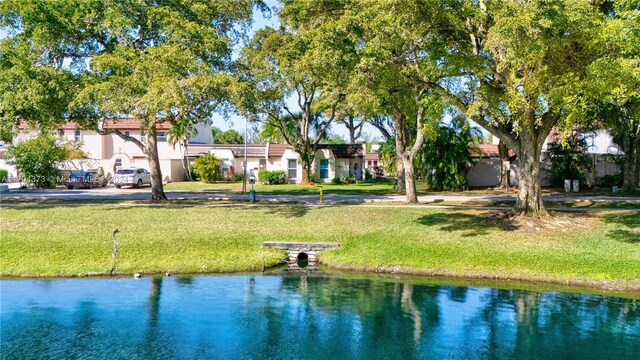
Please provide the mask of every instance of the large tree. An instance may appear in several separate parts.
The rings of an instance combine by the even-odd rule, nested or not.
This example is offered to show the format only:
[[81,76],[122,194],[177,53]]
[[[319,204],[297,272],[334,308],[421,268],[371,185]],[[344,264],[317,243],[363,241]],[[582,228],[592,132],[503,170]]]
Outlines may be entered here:
[[[313,161],[319,144],[324,138],[335,118],[337,105],[344,100],[341,84],[346,77],[351,66],[349,58],[345,57],[337,60],[331,58],[336,51],[335,47],[340,45],[330,29],[305,29],[299,26],[294,19],[281,11],[280,18],[283,25],[280,29],[266,28],[258,31],[250,43],[244,50],[238,67],[242,83],[236,87],[236,105],[239,112],[253,121],[261,122],[272,129],[277,129],[285,140],[300,156],[303,168],[301,183],[306,185],[310,180]],[[291,98],[295,99],[297,109],[290,109],[287,102]]]
[[[104,134],[112,133],[139,146],[149,161],[152,183],[152,200],[165,199],[157,149],[156,129],[159,123],[168,122],[175,124],[186,119],[195,122],[204,120],[226,98],[226,91],[232,80],[227,71],[233,45],[243,27],[239,26],[250,21],[254,0],[229,2],[221,1],[120,1],[112,0],[96,1],[88,0],[80,1],[64,0],[52,2],[7,0],[2,3],[3,23],[15,30],[14,48],[27,47],[39,53],[41,60],[57,71],[65,71],[84,77],[83,89],[77,93],[66,112],[67,116]],[[147,133],[145,143],[114,129],[100,126],[106,121],[128,117],[142,120],[141,130]],[[56,91],[46,83],[45,90],[51,92]],[[38,68],[38,62],[32,62],[29,68]],[[31,117],[27,119],[39,122],[43,119]],[[57,122],[65,121],[61,115]]]
[[[604,19],[591,2],[576,0],[550,1],[542,0],[520,1],[505,0],[492,2],[480,0],[476,2],[468,2],[469,14],[461,31],[466,32],[469,40],[451,47],[460,54],[460,78],[423,79],[435,90],[514,151],[518,157],[520,169],[518,194],[515,209],[518,214],[530,216],[541,216],[546,214],[541,194],[540,179],[540,159],[542,146],[553,127],[562,126],[569,128],[575,120],[567,110],[567,106],[581,90],[581,86],[587,79],[587,67],[599,57],[593,41],[602,26]],[[499,108],[505,116],[495,116]]]
[[447,66],[438,66],[450,58],[448,41],[460,40],[461,34],[448,34],[444,36],[428,36],[455,27],[456,18],[451,16],[459,11],[457,1],[422,2],[410,1],[364,1],[337,3],[326,3],[321,6],[303,1],[290,1],[283,9],[302,17],[299,21],[315,27],[330,26],[350,29],[351,42],[356,44],[358,65],[350,79],[348,94],[353,98],[358,93],[361,113],[374,115],[389,114],[393,120],[395,134],[399,181],[404,181],[404,188],[400,185],[398,191],[405,191],[407,203],[417,202],[413,163],[424,142],[424,127],[441,119],[442,111],[441,97],[423,80],[440,77],[451,72]]
[[585,109],[587,119],[596,118],[600,120],[600,125],[607,129],[621,148],[625,155],[625,159],[623,171],[623,188],[628,191],[634,190],[638,185],[638,168],[640,161],[640,3],[629,1],[599,1],[600,9],[607,19],[599,36],[594,40],[604,55],[589,66],[590,81],[586,85],[588,92],[583,98],[584,102],[580,108]]

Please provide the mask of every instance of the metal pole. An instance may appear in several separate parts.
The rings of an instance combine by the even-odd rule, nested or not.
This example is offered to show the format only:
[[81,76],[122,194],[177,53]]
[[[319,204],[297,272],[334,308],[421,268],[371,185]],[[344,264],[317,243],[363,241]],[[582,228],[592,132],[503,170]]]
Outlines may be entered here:
[[245,117],[244,140],[244,151],[243,172],[243,179],[242,192],[245,193],[246,191],[247,171],[247,120]]

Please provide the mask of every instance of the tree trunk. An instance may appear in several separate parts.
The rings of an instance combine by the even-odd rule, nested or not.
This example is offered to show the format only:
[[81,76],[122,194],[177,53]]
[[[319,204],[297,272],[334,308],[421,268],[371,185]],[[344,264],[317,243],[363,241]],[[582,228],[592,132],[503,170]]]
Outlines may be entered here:
[[303,161],[302,164],[303,165],[301,180],[300,184],[303,185],[309,185],[310,183],[311,175],[310,177],[311,169],[311,164]]
[[182,163],[183,169],[185,172],[185,179],[188,181],[193,181],[190,168],[188,156],[188,146],[186,138],[184,141],[179,142],[181,149],[184,149],[184,151],[181,151],[182,159]]
[[315,156],[315,153],[311,147],[310,143],[304,143],[294,148],[300,157],[302,166],[302,171],[300,185],[308,185],[311,179],[312,167]]
[[522,136],[519,140],[518,156],[520,164],[520,171],[519,182],[515,212],[519,215],[538,217],[543,216],[547,214],[543,204],[540,181],[540,158],[542,142],[531,136]]
[[407,151],[402,157],[402,160],[405,171],[405,190],[406,198],[405,202],[409,204],[414,204],[418,203],[416,188],[414,171],[413,162],[414,157],[409,155]]
[[636,159],[635,174],[634,183],[636,187],[640,186],[640,141],[636,141],[636,153],[635,155]]
[[634,191],[637,185],[636,173],[637,157],[637,152],[636,143],[629,134],[624,144],[627,145],[624,150],[625,154],[625,158],[623,178],[623,191]]
[[500,161],[500,174],[499,183],[497,187],[499,189],[508,189],[510,185],[510,161],[508,153],[509,151],[507,146],[501,139],[498,145],[498,149]]
[[167,198],[163,190],[162,177],[157,145],[157,132],[154,124],[151,124],[147,138],[146,154],[149,163],[151,179],[152,201],[157,201],[166,200]]
[[404,116],[399,114],[395,114],[393,118],[394,123],[396,130],[396,176],[396,189],[397,193],[402,194],[406,194],[406,178],[404,162],[403,158],[405,150],[405,135]]

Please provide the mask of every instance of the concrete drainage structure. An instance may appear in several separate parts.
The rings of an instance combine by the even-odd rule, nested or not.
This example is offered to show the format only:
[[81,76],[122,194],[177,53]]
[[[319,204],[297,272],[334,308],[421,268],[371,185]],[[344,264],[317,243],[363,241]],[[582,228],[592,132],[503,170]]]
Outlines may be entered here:
[[306,266],[305,260],[307,261],[309,266],[314,266],[317,262],[317,253],[323,251],[340,247],[339,243],[309,242],[311,243],[303,242],[264,242],[263,247],[288,251],[288,256],[287,261],[290,267],[298,267],[299,263],[301,268]]

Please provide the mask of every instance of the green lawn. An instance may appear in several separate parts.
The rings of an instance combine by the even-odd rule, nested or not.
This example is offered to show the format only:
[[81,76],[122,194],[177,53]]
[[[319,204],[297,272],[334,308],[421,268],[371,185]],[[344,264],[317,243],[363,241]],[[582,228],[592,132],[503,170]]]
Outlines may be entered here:
[[[276,185],[269,185],[255,184],[254,188],[257,193],[264,194],[315,194],[319,193],[321,186],[324,193],[345,194],[389,194],[395,192],[393,183],[388,180],[384,179],[374,183],[366,183],[335,185],[331,184],[301,185],[294,184]],[[199,182],[173,182],[165,185],[165,190],[200,191],[218,191],[222,192],[235,191],[241,191],[242,187],[242,182],[222,182],[210,184]],[[247,189],[251,189],[251,185],[247,184]]]
[[[294,184],[278,185],[266,185],[258,184],[254,185],[256,192],[263,194],[307,194],[318,193],[321,186],[324,193],[343,194],[361,194],[382,195],[395,193],[394,183],[386,177],[374,183],[366,183],[335,185],[331,184],[319,184],[308,186]],[[221,182],[210,184],[199,182],[173,182],[165,185],[165,190],[172,191],[197,191],[228,192],[241,191],[243,182]],[[459,195],[470,196],[498,196],[511,195],[515,196],[517,188],[510,188],[509,191],[486,188],[471,189],[466,191],[430,191],[424,181],[416,181],[418,195],[430,195],[455,196]],[[574,196],[640,196],[640,190],[628,193],[622,192],[615,194],[611,193],[610,189],[597,188],[593,189],[584,188]],[[564,195],[564,190],[553,188],[543,188],[543,195]],[[252,187],[247,184],[248,190]]]
[[543,231],[538,233],[504,230],[495,221],[495,213],[488,211],[450,211],[438,209],[346,206],[334,207],[273,206],[175,207],[135,207],[102,205],[98,206],[56,206],[44,208],[0,208],[1,239],[0,244],[1,276],[57,276],[103,274],[110,270],[112,233],[114,226],[120,230],[117,268],[120,273],[173,271],[190,273],[259,270],[263,263],[270,267],[285,258],[282,252],[261,249],[262,241],[333,241],[341,244],[341,248],[321,254],[321,260],[330,266],[356,269],[397,268],[404,271],[459,276],[490,276],[540,280],[596,282],[595,287],[609,281],[619,288],[640,290],[640,215],[636,213],[600,214],[589,218],[565,219],[567,223],[587,223],[591,225],[569,231]]

